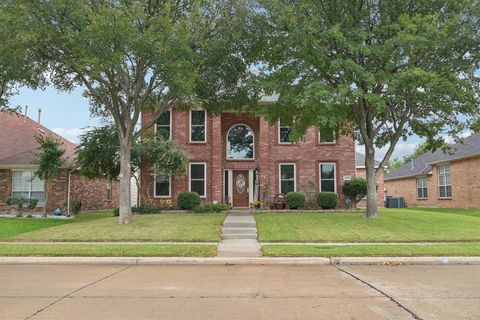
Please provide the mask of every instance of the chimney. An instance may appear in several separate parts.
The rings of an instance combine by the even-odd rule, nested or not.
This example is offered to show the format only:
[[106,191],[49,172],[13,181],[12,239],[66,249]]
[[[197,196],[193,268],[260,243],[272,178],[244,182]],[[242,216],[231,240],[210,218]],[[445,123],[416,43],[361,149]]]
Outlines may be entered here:
[[25,106],[24,116],[26,117],[27,115],[28,110],[28,106]]
[[37,121],[39,125],[41,121],[41,114],[42,110],[40,107],[38,110],[38,116]]

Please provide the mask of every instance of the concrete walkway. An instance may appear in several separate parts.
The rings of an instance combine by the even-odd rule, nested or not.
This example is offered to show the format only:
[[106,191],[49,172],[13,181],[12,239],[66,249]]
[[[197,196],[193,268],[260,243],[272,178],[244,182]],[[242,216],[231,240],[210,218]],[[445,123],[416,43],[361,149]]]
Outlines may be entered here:
[[245,210],[233,209],[235,210],[230,210],[224,222],[222,230],[222,239],[217,248],[217,256],[222,257],[258,257],[262,255],[261,246],[257,239],[258,237],[255,221],[251,210]]

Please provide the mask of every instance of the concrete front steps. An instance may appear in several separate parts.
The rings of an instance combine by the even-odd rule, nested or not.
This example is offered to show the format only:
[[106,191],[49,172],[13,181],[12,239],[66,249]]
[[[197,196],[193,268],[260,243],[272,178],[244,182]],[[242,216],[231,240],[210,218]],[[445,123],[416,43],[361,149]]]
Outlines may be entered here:
[[222,239],[217,248],[217,256],[226,257],[257,257],[262,255],[261,246],[257,239],[258,237],[255,220],[250,210],[231,210],[225,219],[222,230]]

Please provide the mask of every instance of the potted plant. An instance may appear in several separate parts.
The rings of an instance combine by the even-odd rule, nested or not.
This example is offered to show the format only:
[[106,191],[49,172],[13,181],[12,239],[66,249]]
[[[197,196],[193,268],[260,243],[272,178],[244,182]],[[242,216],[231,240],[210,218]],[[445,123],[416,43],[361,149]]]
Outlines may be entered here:
[[251,203],[251,207],[252,205],[255,209],[259,209],[261,205],[261,202],[259,200],[255,200]]
[[275,210],[282,210],[286,208],[287,196],[282,193],[278,193],[274,198],[273,205]]

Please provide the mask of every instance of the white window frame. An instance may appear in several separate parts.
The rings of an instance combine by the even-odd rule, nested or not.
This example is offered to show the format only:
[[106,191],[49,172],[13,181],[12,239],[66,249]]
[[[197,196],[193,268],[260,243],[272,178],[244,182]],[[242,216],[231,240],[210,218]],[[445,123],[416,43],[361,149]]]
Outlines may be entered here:
[[111,179],[108,179],[107,184],[107,198],[106,196],[107,201],[111,201],[113,196],[113,184]]
[[[296,167],[296,163],[290,163],[287,162],[283,163],[279,163],[278,172],[279,176],[278,174],[279,180],[278,178],[279,183],[278,187],[279,193],[283,193],[282,190],[282,181],[281,170],[283,165],[293,165],[294,171],[294,179],[293,177],[294,184],[294,188],[293,192],[296,192],[297,188],[297,181]],[[290,180],[284,180],[287,181],[292,181]]]
[[[425,177],[420,177],[416,178],[416,193],[417,199],[428,199],[428,185],[427,178]],[[418,194],[419,189],[422,189],[422,197],[419,197],[419,192]],[[427,196],[424,195],[423,189],[426,189]],[[422,185],[420,187],[419,185],[419,181],[423,181]]]
[[[279,119],[278,124],[278,134],[277,132],[278,139],[278,143],[284,145],[290,145],[294,143],[292,141],[282,142],[281,139],[281,129],[282,127],[281,122]],[[283,127],[287,127],[291,129],[291,127],[287,126],[283,126]]]
[[334,138],[335,139],[331,142],[322,142],[321,139],[321,130],[322,129],[318,128],[318,143],[323,145],[336,144],[336,133],[334,129],[332,129]]
[[[207,121],[207,114],[206,110],[195,110],[195,109],[189,111],[189,143],[195,144],[196,143],[206,143],[207,141],[207,132],[208,128]],[[194,111],[203,111],[205,118],[204,116],[205,121],[203,127],[204,125],[205,130],[204,139],[203,141],[193,141],[192,138],[192,125],[193,127],[192,120],[192,112]],[[198,126],[200,125],[196,125],[194,126]]]
[[[451,167],[450,163],[443,163],[445,164],[438,165],[437,168],[438,190],[437,188],[438,194],[438,198],[441,199],[452,199],[453,195],[453,191],[451,177]],[[447,184],[441,185],[440,182],[441,168],[448,166],[449,168],[450,184]],[[447,187],[450,186],[451,194],[450,196],[441,196],[440,189],[442,187]],[[446,182],[446,177],[445,175],[445,184]]]
[[[12,169],[11,172],[11,197],[14,197],[14,191],[15,193],[14,186],[14,172],[31,172],[32,177],[36,176],[35,175],[35,169],[27,168],[23,169]],[[32,181],[29,181],[28,199],[31,199],[31,196],[32,192],[42,192],[37,190],[32,191]],[[38,179],[43,182],[43,186],[44,200],[45,202],[45,190],[46,188],[44,180]],[[44,203],[40,204],[39,202],[38,207],[42,207],[46,204]]]
[[152,176],[154,177],[153,184],[154,182],[154,198],[171,198],[172,190],[172,178],[173,177],[169,176],[169,191],[168,195],[157,195],[156,192],[156,180],[157,176],[156,175]]
[[[189,168],[188,187],[190,192],[192,192],[191,188],[191,184],[192,180],[191,171],[192,165],[198,165],[200,164],[204,166],[204,192],[205,194],[204,195],[200,195],[200,198],[207,198],[207,193],[208,195],[207,188],[207,163],[205,162],[190,162],[189,164]],[[199,181],[199,179],[195,179],[195,181]]]
[[[243,123],[239,123],[232,125],[228,130],[226,136],[226,160],[229,161],[253,161],[257,158],[255,158],[256,154],[255,147],[255,133],[253,129],[249,126]],[[250,130],[251,130],[253,139],[253,153],[252,158],[240,159],[233,159],[228,157],[229,145],[228,139],[230,131],[232,128],[242,125],[246,127]]]
[[[169,112],[169,140],[173,139],[172,138],[172,129],[173,125],[172,120],[172,113],[173,115],[172,109],[169,110],[164,112]],[[155,135],[157,132],[157,122],[158,118],[155,120],[154,129]],[[161,124],[160,126],[162,126]]]
[[[324,165],[333,165],[334,167],[334,193],[338,193],[337,190],[337,166],[335,162],[321,162],[318,167],[319,179],[319,191],[322,192],[332,192],[330,191],[323,191],[322,188],[322,175],[321,166]],[[328,180],[330,180],[329,178]]]

